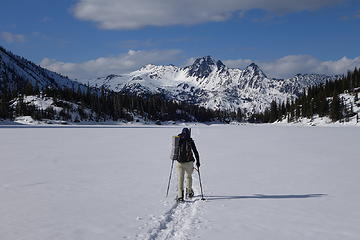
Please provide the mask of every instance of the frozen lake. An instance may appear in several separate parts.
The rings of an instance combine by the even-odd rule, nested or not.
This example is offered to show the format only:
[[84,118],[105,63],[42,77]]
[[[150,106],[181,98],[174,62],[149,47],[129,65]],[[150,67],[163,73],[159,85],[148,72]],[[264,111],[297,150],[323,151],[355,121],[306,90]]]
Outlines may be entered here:
[[[160,127],[56,127],[46,128],[18,127],[0,127],[0,237],[6,240],[63,240],[174,239],[277,239],[356,240],[360,238],[360,173],[359,143],[360,127],[307,127],[262,125],[218,126],[192,126],[192,136],[200,153],[202,180],[207,201],[203,201],[174,205],[176,190],[176,174],[174,170],[169,198],[165,198],[166,189],[171,163],[170,159],[171,137],[181,132],[182,126]],[[194,172],[194,184],[195,194],[199,193],[197,176]]]

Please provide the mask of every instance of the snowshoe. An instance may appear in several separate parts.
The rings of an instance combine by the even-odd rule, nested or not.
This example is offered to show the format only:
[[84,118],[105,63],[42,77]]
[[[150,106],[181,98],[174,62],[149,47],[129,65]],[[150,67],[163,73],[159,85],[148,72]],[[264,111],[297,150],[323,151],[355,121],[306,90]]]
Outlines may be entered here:
[[186,195],[189,199],[190,198],[194,197],[194,191],[191,189],[187,189],[186,191]]

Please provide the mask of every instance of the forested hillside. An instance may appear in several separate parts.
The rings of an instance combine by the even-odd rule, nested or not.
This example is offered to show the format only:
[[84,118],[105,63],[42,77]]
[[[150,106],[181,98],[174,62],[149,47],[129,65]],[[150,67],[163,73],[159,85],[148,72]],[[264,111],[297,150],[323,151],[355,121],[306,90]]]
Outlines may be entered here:
[[334,122],[338,121],[342,122],[346,122],[352,119],[359,123],[360,103],[359,99],[360,85],[360,71],[356,67],[354,71],[350,72],[342,78],[334,81],[329,81],[321,85],[310,87],[294,101],[290,101],[279,103],[273,101],[270,108],[266,109],[263,113],[253,116],[252,120],[259,122],[269,122],[282,121],[285,119],[289,122],[295,122],[303,118],[312,119],[318,117],[327,117]]

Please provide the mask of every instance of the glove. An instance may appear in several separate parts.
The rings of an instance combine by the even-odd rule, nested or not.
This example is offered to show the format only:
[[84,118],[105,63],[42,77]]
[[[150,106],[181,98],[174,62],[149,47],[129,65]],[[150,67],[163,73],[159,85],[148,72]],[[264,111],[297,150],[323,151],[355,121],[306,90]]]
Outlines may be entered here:
[[199,170],[200,165],[200,161],[196,161],[196,165]]

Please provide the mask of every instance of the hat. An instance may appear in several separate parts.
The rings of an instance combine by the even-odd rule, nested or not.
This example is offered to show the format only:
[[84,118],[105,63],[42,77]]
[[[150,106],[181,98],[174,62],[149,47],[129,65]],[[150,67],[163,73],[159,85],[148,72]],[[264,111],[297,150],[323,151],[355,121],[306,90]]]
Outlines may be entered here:
[[182,131],[181,135],[182,135],[186,138],[190,138],[190,130],[187,128],[183,128]]

